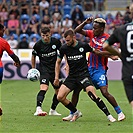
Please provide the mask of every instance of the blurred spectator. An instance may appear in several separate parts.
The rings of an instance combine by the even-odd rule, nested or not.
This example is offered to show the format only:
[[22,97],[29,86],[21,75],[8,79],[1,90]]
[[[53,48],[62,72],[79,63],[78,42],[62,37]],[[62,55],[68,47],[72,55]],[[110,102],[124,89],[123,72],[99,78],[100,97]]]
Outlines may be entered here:
[[72,12],[71,18],[73,23],[73,28],[77,27],[80,23],[84,21],[84,14],[82,10],[81,10],[79,5],[76,5],[76,6]]
[[45,27],[46,26],[50,27],[50,17],[48,15],[44,15],[43,20],[41,22],[41,27]]
[[43,10],[47,8],[49,8],[49,2],[46,0],[41,0],[41,2],[39,4],[40,9],[41,9],[43,15]]
[[63,6],[64,4],[64,0],[51,0],[50,3],[51,6],[58,5],[59,6]]
[[28,49],[29,47],[29,46],[26,36],[23,36],[21,41],[20,39],[20,42],[18,44],[18,49]]
[[7,23],[5,22],[3,17],[0,17],[0,24],[4,25],[7,29]]
[[104,4],[105,0],[95,0],[95,4],[96,2],[98,6],[98,11],[103,11],[104,9]]
[[40,12],[38,7],[37,6],[33,6],[32,9],[32,13],[31,14],[33,15],[41,13]]
[[27,19],[23,19],[20,24],[20,34],[21,34],[25,33],[29,35],[30,34],[29,27],[29,23]]
[[39,1],[37,0],[32,0],[31,3],[32,6],[39,6]]
[[62,16],[62,14],[61,10],[60,10],[58,5],[55,5],[54,8],[53,12],[52,10],[52,15],[56,16],[58,20],[61,20]]
[[18,0],[10,0],[10,6],[18,5]]
[[83,43],[84,39],[84,36],[82,34],[76,33],[76,37],[77,41],[82,41]]
[[8,9],[9,3],[9,1],[7,4],[6,0],[1,0],[0,2],[0,6],[3,7],[3,6]]
[[11,10],[9,12],[9,17],[12,13],[15,17],[15,19],[19,19],[20,17],[20,13],[18,9],[18,6],[17,5],[13,5],[12,7],[11,5]]
[[6,7],[4,5],[0,11],[0,18],[2,18],[4,22],[4,26],[8,27],[7,26],[8,16],[8,12]]
[[51,16],[50,12],[48,8],[45,8],[42,12],[42,14],[43,16],[48,15],[50,18]]
[[30,42],[29,45],[29,47],[31,50],[37,41],[37,38],[35,37],[33,37]]
[[124,21],[124,24],[129,23],[133,20],[132,19],[131,13],[128,5],[126,8],[126,9],[125,13],[123,17]]
[[32,0],[31,5],[31,9],[32,15],[37,14],[39,14],[40,13],[39,4],[38,0]]
[[30,34],[37,33],[39,32],[39,22],[36,18],[34,14],[31,18],[29,26]]
[[85,1],[81,0],[73,0],[74,3],[72,4],[77,5],[83,5],[81,4]]
[[84,3],[84,10],[86,11],[90,11],[95,10],[96,6],[95,0],[85,0]]
[[29,11],[30,7],[29,5],[30,3],[25,0],[22,0],[20,4],[20,11],[21,15],[26,14],[30,15],[29,13],[30,9]]
[[113,21],[114,23],[114,18],[112,14],[110,13],[108,13],[105,18],[106,22],[106,25],[105,32],[111,34],[113,32],[114,28],[114,24]]
[[72,23],[71,16],[67,14],[64,16],[64,18],[62,24],[62,32],[66,31],[67,29],[72,28]]
[[116,16],[115,16],[113,24],[114,24],[114,28],[120,27],[119,26],[124,24],[123,18],[123,14],[122,16],[121,12],[118,11],[116,14]]
[[101,13],[97,13],[95,16],[95,18],[104,18],[102,14]]
[[19,20],[17,18],[16,20],[14,14],[12,14],[9,16],[8,25],[8,33],[10,34],[14,33],[19,35]]
[[62,22],[58,20],[56,16],[53,15],[52,18],[51,24],[50,22],[51,30],[52,34],[57,33],[59,33],[60,35],[62,26],[61,23]]
[[9,35],[8,43],[9,43],[11,48],[14,49],[18,48],[18,41],[14,38],[14,34],[10,34],[12,35]]

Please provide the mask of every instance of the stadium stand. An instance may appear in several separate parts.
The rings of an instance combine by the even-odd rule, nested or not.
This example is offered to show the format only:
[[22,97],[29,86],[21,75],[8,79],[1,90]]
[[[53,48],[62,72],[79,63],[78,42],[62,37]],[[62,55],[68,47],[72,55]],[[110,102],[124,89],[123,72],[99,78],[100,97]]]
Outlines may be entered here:
[[[14,1],[15,3],[12,2],[12,0],[0,0],[0,12],[1,16],[5,15],[4,14],[1,10],[5,7],[7,8],[8,16],[8,20],[4,21],[2,16],[1,18],[0,16],[0,23],[5,25],[6,29],[7,27],[7,32],[5,32],[4,38],[8,40],[10,37],[10,33],[8,28],[6,25],[10,19],[10,15],[14,14],[19,22],[19,31],[14,32],[14,36],[16,40],[21,41],[24,35],[29,43],[31,41],[31,37],[35,37],[40,38],[40,34],[39,29],[44,26],[51,26],[51,29],[54,30],[53,27],[56,27],[52,24],[53,22],[53,16],[58,16],[56,10],[53,14],[54,9],[55,11],[55,7],[57,4],[60,11],[61,9],[61,19],[55,21],[56,25],[59,24],[59,27],[57,26],[55,31],[53,31],[53,36],[58,38],[62,38],[62,37],[64,30],[68,28],[69,26],[73,28],[78,24],[79,24],[85,19],[88,17],[93,16],[94,18],[99,17],[105,18],[107,22],[106,31],[107,32],[111,34],[114,29],[114,26],[124,24],[131,21],[129,13],[127,8],[131,2],[131,0],[91,0],[93,3],[93,8],[86,10],[85,3],[88,1],[80,0],[46,0],[49,4],[48,8],[43,9],[37,8],[39,7],[39,3],[43,1],[42,0],[38,0],[34,3],[33,1],[29,0],[25,0],[26,2],[22,2],[24,0]],[[81,20],[81,17],[77,18],[78,22],[79,23],[75,24],[73,14],[73,12],[77,6],[83,13],[83,20]],[[28,8],[28,11],[30,11],[26,14],[22,14],[22,9],[21,5],[25,4],[27,2],[29,10]],[[90,24],[83,27],[86,29],[92,29],[92,24]],[[16,7],[17,7],[17,11],[18,10],[16,16],[15,14],[15,8],[11,13],[11,10]],[[28,22],[28,24],[24,23],[22,25],[22,21],[26,19]],[[118,14],[118,10],[119,11],[121,15],[117,15],[121,17],[116,17],[117,13]],[[65,22],[62,22],[67,18],[69,19]],[[24,28],[27,30],[22,30],[22,27]],[[66,23],[66,26],[63,25],[63,23]],[[36,20],[33,20],[35,16]],[[61,29],[58,31],[57,33],[57,29]],[[85,39],[84,39],[85,42],[87,40]],[[74,18],[78,17],[78,15]],[[83,41],[83,37],[81,37]],[[104,3],[99,3],[102,2]],[[71,25],[72,22],[72,27]]]

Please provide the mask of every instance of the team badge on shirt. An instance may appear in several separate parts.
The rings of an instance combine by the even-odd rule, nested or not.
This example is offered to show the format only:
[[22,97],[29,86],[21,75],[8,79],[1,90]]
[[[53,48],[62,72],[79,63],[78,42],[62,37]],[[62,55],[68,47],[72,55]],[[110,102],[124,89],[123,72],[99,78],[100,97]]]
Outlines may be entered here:
[[52,49],[56,49],[56,45],[52,45]]
[[82,52],[84,51],[84,48],[79,48],[79,51]]

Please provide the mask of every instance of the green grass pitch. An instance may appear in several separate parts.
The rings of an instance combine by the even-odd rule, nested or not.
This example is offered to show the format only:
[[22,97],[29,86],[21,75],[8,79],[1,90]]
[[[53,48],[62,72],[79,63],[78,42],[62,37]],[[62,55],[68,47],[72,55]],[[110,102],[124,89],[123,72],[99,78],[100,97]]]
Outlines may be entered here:
[[[35,112],[36,100],[36,96],[39,90],[39,82],[33,82],[26,80],[4,80],[1,86],[0,91],[0,96],[1,96],[0,100],[3,110],[3,114],[2,119],[0,122],[0,133],[133,133],[133,126],[131,108],[127,100],[124,90],[123,85],[121,81],[109,81],[109,90],[113,96],[114,96],[121,107],[126,116],[125,120],[121,122],[110,123],[107,119],[106,117],[101,110],[99,110],[95,103],[88,97],[86,93],[82,91],[80,95],[80,99],[77,108],[83,113],[83,117],[78,119],[76,122],[66,122],[62,121],[62,117],[66,116],[69,114],[69,110],[68,110],[60,103],[57,108],[57,111],[63,115],[61,116],[49,116],[41,117],[33,116],[34,112]],[[43,103],[43,110],[49,112],[50,106],[51,106],[53,93],[54,91],[52,87],[50,86],[48,91],[46,94],[45,99]],[[105,102],[111,113],[116,119],[118,117],[117,116],[113,108],[101,94],[99,90],[98,89],[97,93],[103,100]],[[71,99],[71,94],[69,94],[68,98]]]

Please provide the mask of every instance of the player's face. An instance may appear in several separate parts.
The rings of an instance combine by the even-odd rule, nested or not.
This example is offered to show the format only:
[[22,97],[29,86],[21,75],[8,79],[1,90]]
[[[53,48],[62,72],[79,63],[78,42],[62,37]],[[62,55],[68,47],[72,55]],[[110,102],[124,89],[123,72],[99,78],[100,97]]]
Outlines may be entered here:
[[52,33],[48,32],[45,34],[41,33],[41,36],[44,41],[44,42],[49,43],[50,42],[51,34]]
[[72,46],[74,43],[74,38],[69,35],[65,38],[66,43],[68,46]]
[[94,22],[93,27],[93,32],[94,36],[100,36],[103,32],[103,28],[99,26],[99,24]]

